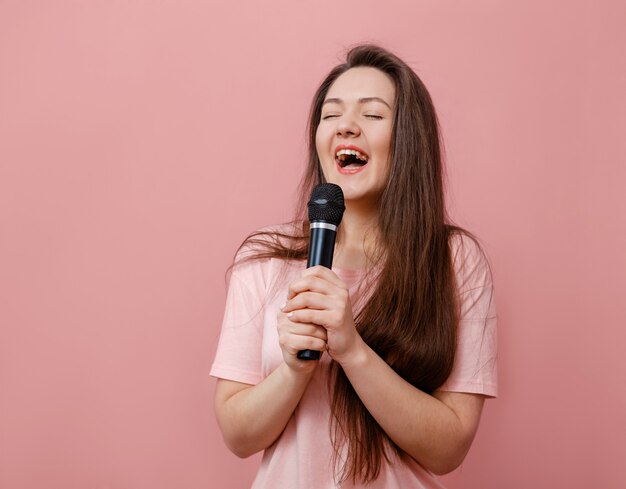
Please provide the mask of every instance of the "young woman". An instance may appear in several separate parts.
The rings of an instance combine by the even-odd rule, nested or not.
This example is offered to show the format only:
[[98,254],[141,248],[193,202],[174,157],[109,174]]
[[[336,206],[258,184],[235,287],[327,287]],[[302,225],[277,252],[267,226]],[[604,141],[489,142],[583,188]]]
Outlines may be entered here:
[[[254,233],[242,245],[232,270],[222,332],[211,375],[217,377],[216,414],[227,446],[241,458],[265,450],[253,488],[441,488],[437,475],[452,471],[462,462],[476,433],[485,397],[496,396],[495,311],[489,265],[472,235],[448,223],[444,206],[443,173],[438,124],[430,96],[416,74],[399,58],[377,46],[361,45],[349,51],[346,62],[332,69],[315,94],[309,121],[309,161],[303,181],[303,201],[296,221]],[[344,191],[346,208],[337,236],[332,270],[321,267],[305,268],[309,233],[304,207],[313,186],[322,182],[337,183]],[[297,352],[304,349],[324,351],[319,361],[298,360]]]

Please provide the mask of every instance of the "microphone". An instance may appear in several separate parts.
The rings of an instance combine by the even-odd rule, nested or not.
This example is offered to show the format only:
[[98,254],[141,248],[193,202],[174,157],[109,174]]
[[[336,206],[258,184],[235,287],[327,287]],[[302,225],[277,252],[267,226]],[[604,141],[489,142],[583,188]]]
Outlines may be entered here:
[[[310,227],[309,252],[307,262],[307,268],[320,265],[331,269],[337,228],[340,223],[345,209],[344,198],[342,190],[338,185],[330,183],[323,183],[316,186],[313,190],[307,207]],[[297,358],[303,360],[319,360],[321,353],[317,350],[302,350],[297,353]]]

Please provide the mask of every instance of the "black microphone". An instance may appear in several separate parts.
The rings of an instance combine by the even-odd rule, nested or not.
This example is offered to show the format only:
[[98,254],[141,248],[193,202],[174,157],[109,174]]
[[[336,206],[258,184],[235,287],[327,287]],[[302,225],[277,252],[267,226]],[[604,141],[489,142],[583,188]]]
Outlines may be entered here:
[[[316,186],[313,190],[308,205],[308,214],[310,226],[309,253],[307,263],[307,268],[320,265],[331,269],[337,228],[340,223],[345,209],[343,191],[338,185],[330,183],[323,183]],[[297,353],[297,358],[304,360],[319,360],[321,353],[317,350],[302,350]]]

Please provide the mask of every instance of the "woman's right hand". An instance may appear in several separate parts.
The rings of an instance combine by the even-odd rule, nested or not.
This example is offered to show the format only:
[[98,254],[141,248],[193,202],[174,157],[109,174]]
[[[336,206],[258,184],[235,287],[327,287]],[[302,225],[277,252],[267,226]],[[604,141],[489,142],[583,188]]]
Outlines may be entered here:
[[292,322],[286,313],[279,311],[277,318],[277,327],[280,347],[282,351],[285,364],[291,369],[298,372],[305,373],[314,371],[319,361],[309,360],[301,360],[297,358],[297,353],[302,350],[315,350],[323,353],[326,349],[327,334],[326,329],[320,326],[308,323],[302,323]]
[[247,457],[271,446],[282,434],[310,381],[319,361],[298,360],[297,352],[304,349],[326,351],[326,330],[316,325],[292,322],[282,310],[278,315],[277,327],[280,345],[285,361],[270,374],[255,385],[236,382],[224,379],[218,379],[215,399],[216,413],[226,444],[239,457]]

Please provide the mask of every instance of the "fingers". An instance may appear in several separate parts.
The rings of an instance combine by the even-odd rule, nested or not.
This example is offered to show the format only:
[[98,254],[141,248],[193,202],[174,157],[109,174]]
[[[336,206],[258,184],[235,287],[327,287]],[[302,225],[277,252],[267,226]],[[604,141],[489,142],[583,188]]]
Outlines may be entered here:
[[330,270],[323,267],[313,267],[304,271],[301,276],[292,282],[289,287],[288,300],[281,309],[292,322],[322,326],[326,329],[339,327],[352,314],[348,286]]
[[307,269],[289,285],[287,301],[279,314],[279,336],[285,362],[294,369],[301,369],[306,360],[297,359],[297,352],[303,350],[328,351],[334,360],[348,354],[358,343],[359,336],[354,321],[348,286],[329,269],[320,266]]
[[301,336],[291,338],[288,340],[283,340],[281,337],[280,345],[283,350],[293,356],[297,356],[298,352],[303,350],[326,351],[326,342],[317,338]]
[[307,292],[302,292],[288,300],[281,309],[284,313],[289,313],[296,310],[308,308],[310,309],[321,310],[329,307],[329,301],[333,301],[333,298],[323,294],[315,292],[305,291]]
[[289,346],[291,350],[312,349],[322,350],[326,349],[327,333],[326,329],[316,324],[303,322],[295,322],[287,315],[283,313],[279,313],[278,318],[278,330],[281,346]]
[[308,291],[326,294],[334,288],[346,289],[344,282],[331,270],[325,267],[319,266],[315,266],[305,270],[300,277],[291,283],[288,290],[288,300],[303,292]]
[[299,309],[286,314],[290,321],[297,323],[301,323],[318,325],[326,331],[328,327],[337,324],[342,317],[333,310]]
[[327,333],[324,328],[315,324],[300,322],[294,322],[285,315],[285,319],[282,323],[280,333],[286,335],[291,335],[299,337],[311,337],[325,341],[327,340]]
[[289,319],[287,315],[282,312],[278,314],[278,330],[279,342],[285,361],[290,367],[301,370],[302,364],[310,363],[297,358],[297,353],[302,350],[327,351],[327,332],[323,327],[312,324],[294,322]]

